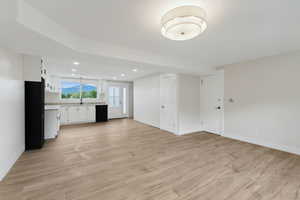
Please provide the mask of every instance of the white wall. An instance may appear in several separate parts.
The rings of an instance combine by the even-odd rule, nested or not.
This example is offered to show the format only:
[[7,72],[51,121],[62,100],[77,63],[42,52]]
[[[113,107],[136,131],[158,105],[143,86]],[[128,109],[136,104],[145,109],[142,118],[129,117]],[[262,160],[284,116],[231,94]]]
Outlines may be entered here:
[[[180,135],[201,131],[200,120],[200,77],[188,75],[179,74],[176,79],[177,81],[176,87],[177,93],[176,103],[177,101],[176,110],[176,131],[173,133]],[[160,91],[161,86],[160,81],[161,75],[156,75],[147,77],[134,81],[134,119],[143,123],[151,125],[159,128],[163,128],[160,123],[160,118],[162,117],[162,113],[160,111],[160,102],[161,98]]]
[[134,120],[160,128],[160,78],[159,74],[154,76],[150,76],[140,79],[134,81]]
[[200,77],[193,76],[187,75],[178,75],[178,134],[181,135],[194,132],[201,131],[200,118]]
[[0,100],[0,125],[1,129],[0,138],[0,179],[1,181],[25,149],[25,136],[24,113],[24,92],[23,69],[23,57],[8,50],[0,48],[0,90],[2,94]]
[[25,81],[41,81],[41,57],[28,55],[24,55],[23,58],[23,64],[24,72],[23,77]]
[[[291,54],[265,58],[254,61],[231,65],[225,67],[225,136],[282,150],[295,153],[300,154],[300,125],[299,121],[300,117],[300,94],[299,90],[300,82],[300,52]],[[231,104],[227,99],[231,98],[235,101]]]

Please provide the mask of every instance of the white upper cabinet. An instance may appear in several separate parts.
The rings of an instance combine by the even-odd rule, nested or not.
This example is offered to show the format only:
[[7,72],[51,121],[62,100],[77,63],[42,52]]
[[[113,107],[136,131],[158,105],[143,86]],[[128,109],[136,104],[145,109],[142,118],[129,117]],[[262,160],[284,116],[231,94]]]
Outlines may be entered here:
[[59,78],[54,76],[48,76],[44,77],[45,79],[45,88],[47,92],[55,93],[59,93],[60,91],[60,89]]
[[47,78],[48,74],[47,69],[43,60],[41,60],[41,68],[40,66],[41,70],[41,77],[45,79]]
[[45,89],[47,92],[54,93],[59,93],[60,91],[60,89],[59,78],[55,76],[49,74],[49,72],[47,68],[47,65],[42,59],[41,64],[41,68],[40,73],[41,71],[41,77],[44,78],[45,82]]

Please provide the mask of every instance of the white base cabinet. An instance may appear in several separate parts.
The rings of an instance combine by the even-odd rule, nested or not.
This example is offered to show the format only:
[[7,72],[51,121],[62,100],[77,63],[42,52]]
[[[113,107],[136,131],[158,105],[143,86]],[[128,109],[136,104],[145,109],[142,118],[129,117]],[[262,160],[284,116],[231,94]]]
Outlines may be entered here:
[[87,106],[86,109],[87,109],[86,114],[87,112],[87,120],[90,122],[95,122],[96,120],[96,111],[95,106]]
[[53,139],[57,137],[59,133],[60,127],[60,106],[55,106],[55,105],[53,106],[45,106],[45,139]]
[[69,118],[69,111],[68,113],[69,109],[68,107],[62,107],[61,110],[61,124],[68,124]]
[[61,124],[63,125],[74,124],[87,123],[94,122],[96,121],[95,116],[95,105],[77,105],[75,106],[63,106],[61,109]]

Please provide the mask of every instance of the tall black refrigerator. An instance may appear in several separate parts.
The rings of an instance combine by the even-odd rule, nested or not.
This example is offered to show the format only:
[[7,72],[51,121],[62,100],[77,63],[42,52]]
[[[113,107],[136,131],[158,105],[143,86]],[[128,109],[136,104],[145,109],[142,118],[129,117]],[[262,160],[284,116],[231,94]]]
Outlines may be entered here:
[[43,147],[44,141],[44,124],[45,118],[44,120],[45,90],[45,82],[43,78],[41,82],[25,81],[25,146],[26,150],[30,150],[39,149]]

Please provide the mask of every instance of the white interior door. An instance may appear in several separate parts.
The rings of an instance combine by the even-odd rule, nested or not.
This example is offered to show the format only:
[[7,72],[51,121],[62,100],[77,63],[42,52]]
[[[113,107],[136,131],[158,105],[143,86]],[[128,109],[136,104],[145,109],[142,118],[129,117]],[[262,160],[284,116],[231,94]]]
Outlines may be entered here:
[[128,97],[129,99],[128,92],[128,87],[129,86],[120,84],[121,85],[115,84],[111,85],[109,85],[108,90],[108,97],[109,107],[108,114],[110,119],[119,118],[123,118],[128,117]]
[[160,81],[160,102],[161,106],[160,111],[160,128],[167,131],[177,134],[177,79],[176,75],[171,74],[169,75],[162,75]]
[[223,72],[219,72],[219,73],[213,76],[206,77],[201,80],[201,94],[200,98],[201,108],[201,124],[203,128],[204,131],[210,132],[216,134],[223,135],[224,125],[224,74]]

